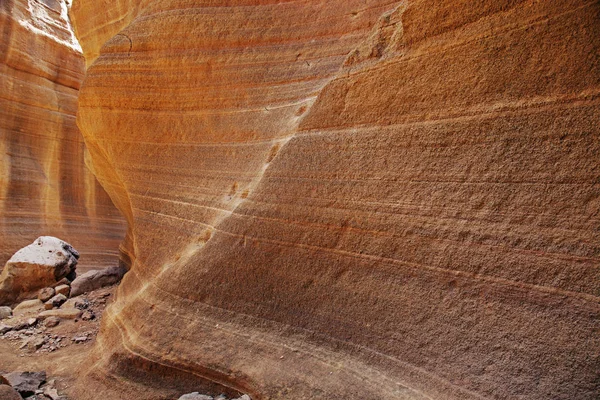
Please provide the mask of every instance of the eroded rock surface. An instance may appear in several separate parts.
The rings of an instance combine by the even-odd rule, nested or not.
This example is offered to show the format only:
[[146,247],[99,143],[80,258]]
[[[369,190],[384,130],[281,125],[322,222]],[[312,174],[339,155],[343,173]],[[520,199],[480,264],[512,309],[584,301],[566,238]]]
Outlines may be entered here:
[[84,60],[68,21],[66,0],[1,0],[0,8],[0,147],[0,267],[15,253],[41,234],[62,237],[80,250],[85,260],[81,267],[82,271],[93,268],[98,269],[118,263],[118,247],[124,233],[124,222],[107,195],[84,163],[85,146],[75,122],[77,95],[84,73]]
[[[376,1],[231,1],[219,3],[176,0],[103,1],[77,0],[72,15],[90,65],[81,93],[78,123],[86,139],[97,175],[131,225],[124,246],[133,263],[119,290],[118,301],[109,308],[88,371],[76,387],[83,399],[98,392],[107,400],[130,394],[147,400],[200,389],[198,381],[206,381],[208,395],[227,387],[264,399],[598,399],[600,245],[600,25],[598,0]],[[146,391],[161,376],[172,380]],[[117,386],[104,376],[125,376]]]

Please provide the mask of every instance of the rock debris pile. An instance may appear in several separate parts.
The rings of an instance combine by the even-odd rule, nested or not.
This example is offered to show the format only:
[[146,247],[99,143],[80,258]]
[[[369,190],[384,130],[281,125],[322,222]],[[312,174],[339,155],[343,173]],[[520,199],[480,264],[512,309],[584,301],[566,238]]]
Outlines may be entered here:
[[[105,288],[100,290],[75,297],[67,300],[65,296],[61,294],[53,297],[62,296],[65,300],[57,303],[50,300],[43,304],[39,299],[26,301],[20,304],[6,317],[0,320],[0,339],[16,342],[19,350],[23,351],[21,357],[33,353],[43,353],[52,352],[72,344],[81,344],[92,340],[98,332],[100,316],[110,297],[113,288]],[[70,325],[62,326],[68,321]],[[47,309],[51,304],[53,308]]]
[[25,371],[23,372],[15,372],[0,374],[0,399],[5,400],[67,400],[66,396],[60,395],[55,386],[55,380],[47,380],[46,372],[42,371],[36,372]]
[[[125,274],[121,268],[109,268],[105,271],[90,271],[77,278],[75,270],[79,254],[73,247],[60,239],[49,237],[40,237],[32,244],[16,253],[7,264],[2,273],[1,287],[13,289],[14,293],[5,291],[6,299],[17,298],[24,294],[32,295],[32,288],[38,288],[37,298],[22,301],[12,308],[8,306],[0,306],[0,338],[15,342],[22,356],[52,352],[72,344],[82,344],[92,340],[98,332],[100,316],[113,290],[104,286],[115,283]],[[69,321],[71,325],[61,326],[65,321]]]

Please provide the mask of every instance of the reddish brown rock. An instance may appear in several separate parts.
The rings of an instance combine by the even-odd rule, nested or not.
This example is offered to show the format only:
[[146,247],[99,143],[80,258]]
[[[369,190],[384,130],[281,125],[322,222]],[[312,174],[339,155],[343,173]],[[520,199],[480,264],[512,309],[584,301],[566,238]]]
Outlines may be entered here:
[[[599,316],[600,198],[600,22],[597,0],[524,1],[265,1],[193,2],[181,0],[104,2],[80,0],[72,13],[90,65],[81,94],[78,121],[89,147],[95,172],[131,225],[125,247],[133,263],[106,315],[89,369],[76,388],[82,399],[100,393],[109,400],[135,393],[141,399],[168,398],[197,390],[210,394],[224,388],[264,399],[503,399],[598,399]],[[159,378],[172,383],[149,389]]]
[[48,328],[52,328],[58,325],[60,322],[61,321],[59,317],[55,316],[50,316],[45,318],[43,323],[44,327]]
[[82,311],[74,308],[64,308],[60,309],[52,309],[40,312],[37,317],[41,320],[44,320],[49,317],[56,317],[62,319],[77,319],[81,315]]
[[84,72],[84,61],[68,22],[65,0],[3,0],[0,4],[0,102],[0,237],[0,266],[4,264],[16,251],[42,235],[57,236],[71,243],[82,252],[83,261],[80,270],[97,269],[116,264],[118,256],[118,243],[122,239],[124,230],[123,221],[106,194],[84,163],[85,149],[83,140],[75,124],[76,104],[78,91]]
[[55,291],[55,293],[65,295],[63,296],[69,297],[70,291],[71,290],[69,285],[63,284],[56,286]]
[[17,391],[12,388],[11,386],[3,384],[0,384],[0,397],[4,400],[22,400],[22,398]]
[[67,297],[62,294],[57,294],[46,302],[44,304],[46,310],[51,310],[56,307],[56,308],[60,308],[61,305],[66,301],[67,301]]
[[38,299],[43,302],[46,302],[56,294],[55,289],[51,287],[47,287],[42,289],[38,292]]
[[26,300],[22,302],[13,309],[13,314],[16,316],[25,316],[36,313],[44,309],[44,304],[38,299],[34,299],[32,300]]

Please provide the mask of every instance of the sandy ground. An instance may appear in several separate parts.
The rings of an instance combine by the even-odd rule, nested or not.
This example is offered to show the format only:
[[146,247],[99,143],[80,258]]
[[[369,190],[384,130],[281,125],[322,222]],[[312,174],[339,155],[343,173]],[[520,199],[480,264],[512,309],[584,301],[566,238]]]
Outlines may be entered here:
[[[0,373],[5,373],[17,371],[46,371],[48,380],[55,379],[55,385],[61,395],[69,396],[69,388],[73,383],[78,373],[78,369],[81,364],[94,344],[104,309],[111,302],[116,285],[94,291],[76,298],[85,302],[88,306],[84,311],[90,311],[95,317],[91,320],[84,320],[80,318],[75,320],[62,319],[56,327],[47,328],[40,322],[34,327],[15,332],[0,335]],[[49,338],[52,342],[57,343],[56,350],[52,351],[46,346],[34,351],[25,347],[21,348],[24,342],[35,337]],[[73,338],[85,338],[87,340],[76,343]],[[11,324],[11,319],[5,319],[2,323]]]

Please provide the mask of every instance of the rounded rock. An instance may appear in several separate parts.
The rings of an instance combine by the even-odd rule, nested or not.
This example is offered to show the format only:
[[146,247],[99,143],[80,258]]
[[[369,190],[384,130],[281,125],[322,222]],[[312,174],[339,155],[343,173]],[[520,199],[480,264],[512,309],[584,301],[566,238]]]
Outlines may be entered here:
[[4,384],[0,384],[0,398],[4,400],[23,400],[19,393],[10,386]]
[[12,310],[10,307],[6,306],[2,306],[1,308],[0,306],[0,320],[4,319],[8,317],[12,316]]
[[65,297],[69,297],[69,294],[71,289],[69,285],[63,284],[55,287],[55,291],[57,294],[61,294],[65,296]]
[[60,318],[55,316],[51,316],[47,318],[46,318],[44,322],[44,326],[47,328],[51,328],[57,326],[60,322]]
[[40,301],[45,302],[51,299],[55,294],[55,289],[51,287],[47,287],[40,290],[38,294],[38,298]]

